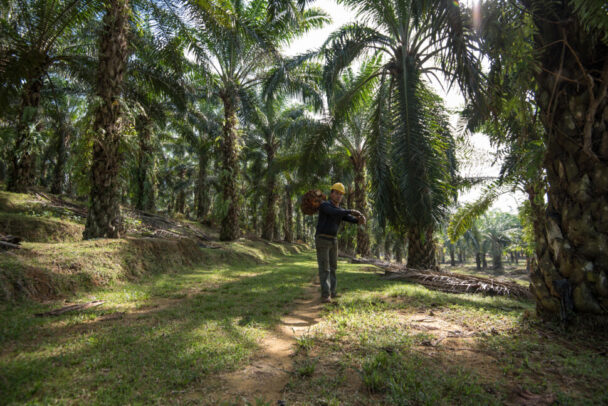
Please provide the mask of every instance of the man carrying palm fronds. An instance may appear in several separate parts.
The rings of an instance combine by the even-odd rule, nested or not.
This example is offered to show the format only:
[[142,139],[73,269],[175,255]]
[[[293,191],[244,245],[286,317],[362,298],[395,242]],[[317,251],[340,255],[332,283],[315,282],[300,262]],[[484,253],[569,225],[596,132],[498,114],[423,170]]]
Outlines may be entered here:
[[366,224],[366,219],[359,211],[342,209],[339,206],[342,199],[345,193],[345,189],[343,183],[335,183],[331,188],[329,200],[322,203],[319,207],[319,214],[315,237],[316,248],[321,289],[321,297],[323,303],[330,303],[332,298],[336,298],[337,294],[336,290],[337,284],[336,277],[338,250],[337,231],[342,220],[356,224]]

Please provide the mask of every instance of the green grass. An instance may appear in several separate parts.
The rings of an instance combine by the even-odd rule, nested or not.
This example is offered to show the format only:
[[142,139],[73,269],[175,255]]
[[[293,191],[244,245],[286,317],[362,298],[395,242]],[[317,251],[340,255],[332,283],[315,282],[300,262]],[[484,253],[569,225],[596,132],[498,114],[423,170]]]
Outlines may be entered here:
[[[213,396],[221,394],[220,374],[244,367],[255,356],[262,338],[294,307],[293,300],[301,296],[317,269],[313,252],[301,253],[302,247],[242,239],[215,249],[200,249],[192,240],[172,241],[144,238],[84,241],[62,234],[67,226],[79,233],[83,225],[60,210],[51,210],[31,196],[0,192],[0,220],[32,225],[30,234],[44,242],[23,243],[23,249],[0,257],[0,404],[98,404],[102,405],[214,403]],[[394,405],[504,404],[521,390],[537,394],[552,394],[563,405],[608,404],[608,370],[606,366],[606,335],[561,331],[533,320],[533,303],[504,297],[446,294],[403,281],[388,281],[371,273],[368,266],[340,262],[338,276],[340,299],[324,309],[321,322],[295,341],[293,377],[286,389],[286,404],[319,405]],[[103,306],[53,318],[36,318],[34,314],[63,306],[65,296],[72,302],[104,300]],[[454,330],[471,333],[471,337],[437,342],[438,334]],[[443,322],[439,329],[423,328],[413,317]],[[250,405],[270,404],[264,399],[248,399]],[[193,401],[187,394],[202,394]],[[56,239],[44,235],[64,235]]]
[[32,195],[11,193],[0,191],[0,229],[6,234],[16,235],[29,242],[54,242],[77,241],[81,240],[84,227],[84,219],[63,208],[51,206]]
[[[75,301],[106,300],[104,306],[54,318],[35,318],[32,314],[62,305],[58,301],[46,305],[30,303],[3,307],[0,312],[0,393],[5,404],[165,404],[182,402],[180,394],[201,393],[211,396],[221,391],[218,374],[244,367],[255,355],[260,342],[301,295],[315,273],[315,259],[312,253],[283,256],[281,247],[269,245],[272,255],[256,243],[236,250],[250,253],[251,248],[267,260],[242,263],[240,258],[206,265],[184,268],[172,273],[142,275],[137,282],[123,282],[76,296]],[[402,281],[388,281],[373,274],[364,266],[340,262],[338,280],[342,296],[337,303],[325,307],[322,322],[296,340],[293,377],[285,391],[287,404],[380,404],[451,405],[504,404],[519,390],[554,394],[561,404],[605,404],[608,375],[600,349],[605,347],[605,337],[572,332],[565,335],[528,319],[533,303],[506,298],[446,294]],[[426,344],[436,338],[437,330],[416,331],[409,316],[433,318],[473,333],[465,351],[451,351],[445,342],[433,348]],[[266,404],[264,399],[250,399],[251,404]]]
[[[199,266],[183,272],[145,277],[137,283],[126,283],[107,290],[100,290],[78,297],[75,301],[106,300],[102,307],[52,318],[37,318],[32,315],[50,307],[37,304],[4,307],[0,314],[0,345],[3,349],[0,358],[0,391],[6,404],[128,404],[168,404],[179,392],[209,387],[208,378],[219,372],[233,370],[253,356],[260,340],[290,308],[294,299],[300,296],[314,274],[313,259],[311,253],[276,258],[263,264]],[[122,318],[110,318],[123,312]]]
[[22,249],[0,257],[0,302],[13,302],[25,299],[44,299],[55,298],[103,286],[109,286],[127,280],[133,281],[147,274],[167,273],[172,274],[194,264],[203,263],[210,265],[217,264],[230,264],[253,265],[278,256],[298,252],[303,246],[270,243],[242,240],[229,244],[224,244],[221,249],[199,248],[194,241],[185,239],[173,240],[128,237],[121,239],[101,239],[85,241],[54,243],[24,243]]
[[[606,355],[598,357],[597,353],[605,346],[605,337],[597,337],[592,341],[590,336],[552,332],[551,328],[529,320],[534,303],[502,297],[486,297],[479,295],[456,295],[434,291],[403,281],[389,281],[378,277],[362,267],[350,264],[340,264],[338,279],[342,296],[337,303],[326,308],[322,322],[308,335],[299,340],[299,368],[307,367],[303,362],[308,358],[319,360],[314,371],[304,379],[296,376],[289,384],[290,401],[299,404],[317,404],[318,399],[339,404],[469,405],[505,403],[521,390],[542,394],[553,394],[562,404],[606,404],[606,387],[608,383],[608,371],[605,367]],[[439,320],[447,325],[446,330],[456,329],[472,333],[470,339],[443,341],[435,347],[428,345],[442,332],[438,330],[417,330],[408,315],[420,319]]]

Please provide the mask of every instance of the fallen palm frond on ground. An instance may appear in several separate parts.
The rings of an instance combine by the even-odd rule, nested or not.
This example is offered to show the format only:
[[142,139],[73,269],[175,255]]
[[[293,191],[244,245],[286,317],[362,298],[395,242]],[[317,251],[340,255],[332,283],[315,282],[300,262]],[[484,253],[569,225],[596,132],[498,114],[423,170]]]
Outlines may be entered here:
[[93,307],[99,306],[106,301],[94,301],[82,304],[77,304],[66,306],[61,308],[46,312],[42,313],[36,313],[35,315],[36,317],[53,316],[57,316],[61,315],[65,313],[77,311],[87,309]]
[[15,236],[9,235],[5,235],[1,233],[0,234],[0,249],[19,249],[21,240],[20,238]]
[[[128,232],[138,233],[142,233],[149,236],[164,238],[180,238],[187,237],[198,241],[201,246],[208,248],[216,248],[215,246],[203,243],[213,240],[201,230],[195,227],[163,216],[137,210],[123,207],[121,211],[124,216],[134,220],[138,220],[140,224],[130,225]],[[48,201],[49,206],[69,211],[84,219],[87,215],[87,211],[85,207],[72,203],[53,195],[37,191],[36,196],[41,199]]]
[[387,279],[394,279],[405,280],[418,283],[430,289],[451,293],[480,293],[493,296],[495,295],[516,297],[517,298],[532,298],[529,289],[512,282],[497,281],[493,279],[453,273],[431,270],[420,270],[408,269],[405,265],[401,265],[370,259],[351,259],[355,263],[366,263],[371,264],[383,269],[385,272],[382,276]]

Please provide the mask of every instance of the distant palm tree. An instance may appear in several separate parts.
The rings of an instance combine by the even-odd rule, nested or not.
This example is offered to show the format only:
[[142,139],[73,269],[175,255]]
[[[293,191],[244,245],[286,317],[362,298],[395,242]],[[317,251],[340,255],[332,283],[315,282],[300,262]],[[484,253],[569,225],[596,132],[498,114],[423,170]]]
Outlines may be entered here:
[[211,198],[210,185],[208,173],[208,168],[211,161],[214,143],[216,139],[222,135],[221,119],[222,113],[219,105],[213,103],[208,99],[202,99],[188,108],[186,114],[176,116],[172,124],[176,131],[183,136],[190,145],[198,158],[196,185],[195,188],[195,208],[196,218],[200,221],[205,221],[210,207]]
[[[239,173],[238,163],[239,137],[238,115],[242,100],[247,97],[248,92],[262,82],[262,76],[269,67],[279,60],[278,47],[297,35],[307,30],[318,26],[326,21],[325,15],[317,9],[302,10],[293,2],[284,2],[285,6],[275,2],[277,6],[286,7],[292,11],[299,10],[298,17],[294,19],[290,13],[279,13],[274,17],[268,13],[266,0],[255,0],[248,2],[237,0],[228,0],[221,3],[224,18],[218,18],[215,24],[203,20],[204,28],[197,35],[198,41],[192,48],[202,69],[209,73],[210,86],[220,99],[224,110],[224,123],[220,149],[221,159],[220,183],[222,184],[222,195],[225,212],[221,225],[220,240],[234,240],[240,236],[239,224],[240,200],[238,191]],[[202,7],[202,11],[206,11],[206,7]]]
[[512,240],[514,233],[522,228],[516,216],[505,213],[494,212],[488,215],[484,216],[480,223],[480,230],[481,236],[486,243],[492,257],[494,271],[502,271],[503,267],[502,257],[505,250]]
[[265,182],[265,193],[263,211],[262,238],[269,240],[275,239],[274,231],[277,212],[277,203],[279,199],[279,192],[277,182],[278,169],[275,165],[275,160],[280,148],[285,145],[291,139],[302,136],[301,132],[305,129],[308,122],[311,118],[307,114],[307,106],[296,104],[292,106],[287,105],[287,97],[283,95],[278,95],[265,101],[260,100],[246,109],[246,119],[256,128],[257,143],[265,155],[266,161]]
[[[0,75],[3,83],[0,87],[0,113],[4,116],[7,112],[16,115],[15,142],[12,148],[7,189],[11,191],[25,191],[27,187],[34,184],[34,169],[35,159],[31,125],[35,122],[41,102],[41,95],[51,70],[56,67],[73,74],[80,69],[84,61],[82,52],[91,46],[87,43],[90,39],[83,27],[91,21],[95,12],[99,10],[99,2],[91,0],[13,0],[4,2],[2,9],[11,11],[0,15]],[[17,106],[12,100],[20,100]]]

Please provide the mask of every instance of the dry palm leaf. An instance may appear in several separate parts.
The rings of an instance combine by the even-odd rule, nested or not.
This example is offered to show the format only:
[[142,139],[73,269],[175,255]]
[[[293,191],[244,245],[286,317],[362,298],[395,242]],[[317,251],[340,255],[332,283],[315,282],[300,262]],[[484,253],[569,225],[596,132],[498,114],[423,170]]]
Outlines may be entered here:
[[493,279],[453,273],[431,270],[418,270],[410,269],[403,265],[393,264],[376,260],[357,259],[352,262],[373,264],[385,270],[383,277],[390,279],[395,279],[406,280],[420,284],[430,289],[442,291],[450,293],[480,293],[493,296],[493,295],[510,296],[518,298],[533,298],[528,288],[524,287],[513,282],[498,281]]

